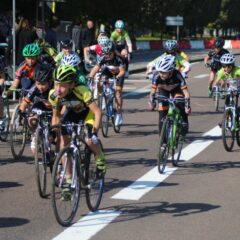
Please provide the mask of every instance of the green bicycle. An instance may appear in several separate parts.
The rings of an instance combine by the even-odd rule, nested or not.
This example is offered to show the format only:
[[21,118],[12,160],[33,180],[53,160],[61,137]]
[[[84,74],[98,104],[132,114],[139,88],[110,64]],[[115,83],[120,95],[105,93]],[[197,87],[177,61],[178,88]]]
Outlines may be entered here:
[[155,96],[158,101],[167,101],[169,104],[169,109],[166,117],[164,120],[161,132],[160,133],[159,149],[158,160],[158,170],[160,174],[164,173],[165,168],[168,160],[171,154],[172,165],[174,166],[178,166],[185,137],[184,137],[182,129],[182,117],[179,109],[176,104],[179,103],[185,103],[185,99],[177,99],[169,98],[165,96],[161,95],[157,95]]

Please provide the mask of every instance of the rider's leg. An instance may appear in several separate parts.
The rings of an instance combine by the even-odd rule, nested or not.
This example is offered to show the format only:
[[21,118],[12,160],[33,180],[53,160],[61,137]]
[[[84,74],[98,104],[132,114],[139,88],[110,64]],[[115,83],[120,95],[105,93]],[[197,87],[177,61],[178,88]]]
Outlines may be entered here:
[[216,76],[216,71],[211,70],[209,78],[208,87],[208,94],[210,98],[212,95],[212,86]]

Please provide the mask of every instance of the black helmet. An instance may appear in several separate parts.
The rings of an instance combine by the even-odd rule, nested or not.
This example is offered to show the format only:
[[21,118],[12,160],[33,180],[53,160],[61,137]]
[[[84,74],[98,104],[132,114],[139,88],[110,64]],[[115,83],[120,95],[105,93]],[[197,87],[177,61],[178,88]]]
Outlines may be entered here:
[[217,48],[222,48],[224,46],[225,42],[225,40],[221,38],[217,38],[214,44],[214,47]]
[[67,40],[63,40],[59,43],[61,43],[61,47],[64,48],[72,48],[73,44],[73,41],[70,39],[65,39]]
[[48,82],[52,79],[53,71],[52,67],[48,66],[50,65],[45,64],[41,64],[36,66],[33,78],[34,81],[43,82],[41,83]]
[[4,57],[3,55],[0,55],[0,72],[3,72],[6,66],[5,64]]

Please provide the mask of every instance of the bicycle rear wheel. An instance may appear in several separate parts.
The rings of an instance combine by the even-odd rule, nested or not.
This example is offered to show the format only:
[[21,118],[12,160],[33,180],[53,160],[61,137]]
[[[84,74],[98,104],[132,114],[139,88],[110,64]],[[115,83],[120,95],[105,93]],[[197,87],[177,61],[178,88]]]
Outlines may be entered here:
[[101,128],[103,137],[107,137],[108,135],[109,121],[109,117],[107,113],[107,103],[108,105],[106,97],[103,94],[100,98],[100,108],[102,112],[101,124]]
[[[77,211],[79,203],[80,197],[80,164],[79,157],[73,153],[73,148],[69,147],[64,147],[59,153],[55,161],[52,174],[52,205],[54,214],[57,221],[61,226],[66,226],[70,225]],[[67,166],[72,166],[72,176],[71,183],[67,182],[66,173]]]
[[45,198],[47,197],[47,156],[45,147],[44,142],[43,133],[42,135],[42,130],[38,128],[36,131],[35,145],[36,147],[34,156],[35,160],[35,165],[36,181],[38,190],[40,197]]
[[9,102],[7,97],[2,97],[3,109],[3,116],[4,118],[5,126],[4,130],[0,131],[0,140],[5,142],[6,141],[7,141],[8,136],[9,132],[10,122],[10,115],[9,106]]
[[219,109],[219,96],[220,98],[219,93],[215,92],[214,94],[213,92],[213,97],[215,109],[217,112]]
[[15,160],[19,160],[23,153],[25,147],[27,136],[27,123],[25,118],[20,115],[19,110],[19,105],[17,105],[14,110],[14,111],[12,115],[10,126],[10,137],[11,151],[13,156]]
[[232,110],[228,109],[230,110],[226,110],[224,113],[222,121],[222,139],[225,150],[229,152],[232,151],[234,145],[235,137],[234,122],[234,118]]
[[85,169],[85,183],[87,187],[86,190],[86,200],[88,208],[92,211],[96,211],[100,205],[104,189],[104,182],[105,184],[104,176],[99,177],[96,171],[96,163],[94,155],[88,147],[86,147]]
[[170,149],[169,142],[170,136],[171,138],[172,125],[169,118],[167,116],[165,120],[164,120],[160,136],[160,140],[158,158],[158,170],[160,174],[164,173],[165,168],[168,160]]

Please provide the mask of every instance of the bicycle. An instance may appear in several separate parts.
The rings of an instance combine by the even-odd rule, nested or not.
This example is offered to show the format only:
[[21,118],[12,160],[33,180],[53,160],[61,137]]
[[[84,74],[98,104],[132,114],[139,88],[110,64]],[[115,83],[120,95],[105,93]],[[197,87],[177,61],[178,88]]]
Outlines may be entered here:
[[102,88],[102,93],[100,96],[100,108],[102,112],[101,124],[101,128],[103,136],[106,137],[108,136],[109,120],[111,119],[115,133],[119,133],[120,131],[121,125],[115,125],[116,109],[114,106],[115,98],[115,94],[116,78],[103,78],[102,80],[101,78]]
[[226,95],[224,111],[221,125],[222,129],[222,139],[225,150],[229,152],[232,151],[234,145],[235,139],[236,138],[237,145],[240,147],[240,124],[239,119],[240,115],[238,107],[238,99],[240,91],[240,84],[239,79],[237,80],[231,79],[227,81],[228,86],[228,90],[226,91]]
[[183,145],[183,144],[185,140],[185,136],[181,133],[183,132],[182,125],[182,117],[179,108],[175,105],[178,103],[185,103],[185,99],[177,99],[169,98],[165,96],[161,95],[155,95],[155,98],[159,101],[165,101],[169,103],[169,107],[167,115],[163,123],[162,129],[160,133],[159,147],[158,162],[158,170],[160,174],[164,173],[165,168],[169,157],[169,154],[171,154],[172,165],[174,166],[178,166],[178,163],[180,158]]
[[[96,211],[99,207],[104,189],[104,176],[99,177],[96,166],[94,155],[86,143],[84,131],[85,126],[81,121],[79,124],[73,123],[63,124],[60,126],[56,125],[51,127],[65,127],[71,135],[71,140],[70,144],[62,149],[58,154],[54,163],[52,175],[52,204],[55,217],[58,223],[63,226],[68,226],[74,218],[78,208],[80,197],[80,193],[81,189],[85,190],[85,195],[88,208],[92,211]],[[72,175],[70,183],[67,183],[66,176],[67,166],[70,166],[72,170]],[[65,162],[63,166],[63,159],[65,159]]]
[[212,92],[212,96],[214,103],[215,110],[217,111],[219,110],[219,106],[220,98],[222,98],[224,91],[222,91],[220,90],[220,86],[217,85],[213,87]]
[[3,120],[5,124],[5,126],[4,130],[0,130],[0,140],[4,142],[7,141],[8,136],[9,132],[10,124],[10,117],[11,119],[9,107],[9,102],[8,98],[6,94],[7,84],[8,83],[4,82],[4,87],[1,95],[0,96],[0,101],[2,105],[3,109]]
[[53,150],[53,146],[50,140],[49,139],[51,129],[50,125],[52,116],[52,111],[46,111],[39,109],[35,108],[31,110],[31,113],[36,114],[38,117],[38,126],[35,132],[35,143],[36,149],[34,154],[35,164],[36,182],[38,190],[40,197],[45,198],[47,197],[47,167],[51,168],[50,169],[51,174],[52,173],[53,165],[55,157],[55,154]]
[[[21,114],[19,107],[20,107],[20,103],[19,102],[15,107],[12,114],[10,125],[10,139],[11,151],[13,156],[15,160],[20,160],[21,157],[24,151],[27,140],[30,140],[30,132],[28,127],[28,123],[27,116],[29,113],[29,109],[26,109],[26,114]],[[23,89],[8,89],[11,91],[20,92],[20,101],[21,103],[21,97],[22,99],[25,93],[26,95],[27,90]]]

